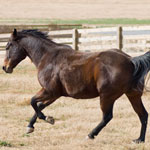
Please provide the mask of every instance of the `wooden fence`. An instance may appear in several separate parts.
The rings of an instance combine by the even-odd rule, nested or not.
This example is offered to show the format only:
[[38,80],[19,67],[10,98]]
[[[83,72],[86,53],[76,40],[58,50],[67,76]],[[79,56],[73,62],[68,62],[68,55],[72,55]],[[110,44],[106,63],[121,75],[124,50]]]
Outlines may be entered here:
[[[48,34],[55,42],[67,44],[72,46],[75,50],[86,51],[99,51],[108,49],[113,48],[117,48],[121,50],[125,51],[128,53],[136,53],[133,55],[135,55],[140,52],[142,53],[146,51],[148,49],[150,49],[150,26],[140,26],[138,27],[111,27],[105,28],[85,29],[76,29],[66,30],[48,31]],[[10,33],[6,34],[2,33],[1,35],[0,33],[0,50],[4,50],[9,37],[10,37]]]
[[23,23],[25,24],[4,24],[6,25],[0,24],[0,33],[8,33],[12,32],[14,28],[19,29],[17,30],[28,29],[38,29],[42,31],[57,30],[64,30],[76,28],[82,28],[82,24],[27,24]]

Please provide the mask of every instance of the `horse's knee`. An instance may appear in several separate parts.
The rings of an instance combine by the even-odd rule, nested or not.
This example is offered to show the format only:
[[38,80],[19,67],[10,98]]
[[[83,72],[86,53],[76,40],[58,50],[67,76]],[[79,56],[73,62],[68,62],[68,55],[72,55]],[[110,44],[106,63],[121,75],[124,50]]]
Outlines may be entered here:
[[38,106],[37,108],[37,100],[36,102],[37,99],[33,97],[31,100],[31,104],[34,109],[36,113],[38,118],[41,119],[45,120],[45,116],[44,115],[39,108]]
[[41,119],[45,120],[46,118],[46,116],[41,112],[39,113],[38,114],[38,118]]
[[33,107],[36,103],[36,100],[33,96],[33,98],[31,98],[31,101],[30,103]]
[[108,113],[110,114],[105,115],[103,119],[103,120],[106,124],[113,118],[113,114],[112,113]]

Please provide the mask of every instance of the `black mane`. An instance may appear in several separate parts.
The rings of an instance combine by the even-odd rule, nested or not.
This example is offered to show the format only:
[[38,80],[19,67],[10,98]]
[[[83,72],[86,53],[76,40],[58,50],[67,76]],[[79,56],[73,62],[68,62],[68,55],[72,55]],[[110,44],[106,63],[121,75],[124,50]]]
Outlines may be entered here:
[[37,29],[29,29],[27,30],[23,30],[18,32],[19,35],[22,36],[32,36],[39,39],[44,40],[45,40],[45,42],[51,45],[51,44],[59,46],[62,46],[66,48],[67,49],[71,49],[73,48],[69,46],[64,44],[53,42],[55,41],[51,40],[48,34],[48,32],[42,32]]
[[22,35],[27,35],[34,36],[34,37],[43,39],[52,41],[49,37],[47,32],[42,32],[37,29],[30,29],[26,30],[23,30],[18,33]]

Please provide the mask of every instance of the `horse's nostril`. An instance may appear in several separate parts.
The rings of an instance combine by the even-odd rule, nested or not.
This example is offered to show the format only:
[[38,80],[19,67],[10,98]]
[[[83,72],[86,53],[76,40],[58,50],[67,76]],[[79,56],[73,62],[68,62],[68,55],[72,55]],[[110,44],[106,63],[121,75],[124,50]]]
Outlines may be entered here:
[[5,72],[6,68],[4,65],[2,68]]

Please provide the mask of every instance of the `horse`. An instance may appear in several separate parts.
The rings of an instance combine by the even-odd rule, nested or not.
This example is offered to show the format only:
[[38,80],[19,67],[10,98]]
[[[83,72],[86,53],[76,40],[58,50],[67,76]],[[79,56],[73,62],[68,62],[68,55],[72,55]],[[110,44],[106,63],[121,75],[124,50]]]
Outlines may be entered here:
[[113,117],[113,110],[114,102],[121,96],[125,94],[129,100],[134,110],[137,114],[140,120],[141,124],[141,128],[140,135],[137,139],[133,140],[136,143],[145,142],[146,129],[147,127],[148,114],[142,102],[141,95],[142,97],[144,86],[144,80],[146,76],[150,69],[150,51],[140,56],[136,57],[131,57],[125,53],[117,49],[112,49],[104,51],[98,52],[84,52],[76,51],[69,46],[64,44],[59,44],[55,42],[49,38],[47,33],[36,30],[27,30],[17,31],[15,28],[12,33],[6,46],[6,53],[4,61],[3,70],[7,73],[12,73],[14,68],[23,60],[27,57],[29,57],[37,69],[38,73],[38,80],[42,88],[36,95],[31,98],[31,105],[35,111],[35,113],[31,119],[28,125],[27,133],[30,133],[34,131],[34,124],[37,118],[42,119],[51,124],[54,124],[55,122],[54,118],[50,116],[45,116],[42,110],[49,105],[56,101],[60,96],[71,97],[77,99],[92,99],[96,97],[100,97],[100,106],[103,115],[102,119],[98,125],[88,134],[87,139],[94,139],[99,133],[108,123]]

